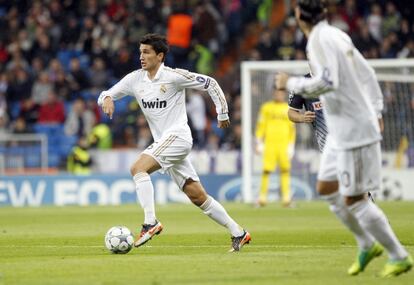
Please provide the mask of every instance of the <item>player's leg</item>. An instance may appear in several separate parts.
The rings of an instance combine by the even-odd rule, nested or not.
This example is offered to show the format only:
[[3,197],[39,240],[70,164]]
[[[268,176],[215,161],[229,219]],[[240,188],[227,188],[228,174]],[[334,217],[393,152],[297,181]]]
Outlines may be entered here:
[[362,271],[374,257],[380,255],[382,251],[375,242],[375,239],[370,234],[363,230],[357,219],[351,213],[345,203],[344,197],[338,192],[339,186],[337,175],[337,151],[333,148],[329,139],[328,139],[323,152],[321,159],[320,167],[318,175],[317,190],[322,199],[326,200],[329,204],[329,208],[336,216],[353,234],[357,242],[359,250],[357,261],[349,268],[348,273],[354,275]]
[[281,197],[282,205],[285,207],[289,207],[291,204],[291,198],[290,175],[290,167],[291,169],[290,157],[288,151],[288,146],[283,146],[279,147],[279,160],[280,183]]
[[231,251],[239,251],[244,244],[248,243],[251,239],[250,234],[237,224],[229,215],[223,206],[217,201],[212,197],[207,194],[202,185],[199,181],[194,181],[191,179],[187,179],[184,185],[183,190],[184,192],[196,206],[200,207],[201,210],[214,221],[228,229],[232,237],[232,246]]
[[222,205],[212,197],[208,195],[199,180],[199,178],[194,169],[189,159],[187,158],[169,169],[168,173],[175,182],[189,198],[191,202],[200,208],[206,215],[219,224],[227,228],[232,236],[232,249],[236,251],[240,250],[242,246],[250,241],[250,234],[237,224],[229,215]]
[[269,171],[263,170],[261,177],[261,180],[260,189],[258,203],[257,201],[258,206],[265,206],[267,203],[268,192],[269,188],[269,184],[270,176],[271,172]]
[[413,265],[408,253],[399,241],[392,229],[384,213],[378,206],[368,199],[367,192],[380,189],[381,152],[379,142],[366,146],[350,150],[342,151],[338,152],[338,169],[340,181],[340,191],[346,198],[346,204],[363,229],[376,239],[381,245],[385,247],[389,255],[390,260],[384,269],[382,276],[393,276],[409,270]]
[[137,195],[139,202],[144,211],[144,222],[139,235],[134,244],[137,247],[143,245],[155,235],[159,234],[162,230],[163,226],[156,218],[155,210],[154,189],[150,176],[150,174],[165,166],[164,162],[158,158],[159,156],[165,148],[169,146],[177,138],[174,136],[169,136],[164,138],[163,138],[149,146],[138,158],[131,167],[131,174],[133,177],[135,183]]
[[274,146],[270,147],[269,146],[265,146],[265,150],[263,154],[263,169],[261,178],[261,182],[258,203],[257,201],[258,206],[265,206],[267,203],[268,198],[269,184],[271,172],[275,171],[276,163],[276,149]]

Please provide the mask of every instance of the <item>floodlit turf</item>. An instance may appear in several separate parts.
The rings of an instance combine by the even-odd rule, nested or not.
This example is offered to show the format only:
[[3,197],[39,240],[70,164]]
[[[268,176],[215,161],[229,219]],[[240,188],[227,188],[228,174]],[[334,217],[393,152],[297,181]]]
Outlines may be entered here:
[[[196,207],[189,205],[171,205],[158,207],[158,217],[164,225],[164,232],[141,248],[134,249],[127,255],[110,254],[104,247],[104,234],[112,225],[123,224],[135,231],[142,219],[142,214],[137,205],[127,205],[115,207],[86,207],[0,208],[0,284],[164,284],[336,284],[414,284],[414,271],[390,280],[384,280],[376,276],[386,261],[385,255],[373,261],[362,275],[351,277],[346,275],[347,268],[354,260],[356,248],[352,237],[327,209],[327,205],[322,202],[301,202],[296,209],[285,209],[276,204],[258,209],[242,204],[225,204],[231,215],[252,233],[252,243],[244,247],[241,253],[226,253],[230,245],[230,237],[225,230],[211,221]],[[414,256],[414,203],[405,202],[381,203],[381,205],[402,242]]]

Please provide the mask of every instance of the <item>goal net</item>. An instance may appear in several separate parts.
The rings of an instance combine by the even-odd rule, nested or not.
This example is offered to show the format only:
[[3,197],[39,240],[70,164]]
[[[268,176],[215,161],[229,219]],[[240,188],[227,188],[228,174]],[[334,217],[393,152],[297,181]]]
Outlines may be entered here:
[[[242,153],[243,165],[242,172],[243,180],[242,193],[244,202],[252,202],[257,198],[262,168],[262,157],[254,152],[254,137],[257,118],[260,107],[264,102],[271,100],[275,74],[282,71],[290,74],[303,75],[309,72],[308,61],[248,61],[241,64],[242,110],[242,126],[243,130],[242,145]],[[383,136],[382,147],[384,157],[393,156],[393,163],[400,163],[398,155],[406,146],[408,141],[414,140],[414,59],[391,59],[389,60],[369,60],[370,65],[375,69],[384,97],[384,110],[383,114],[385,125]],[[313,132],[309,124],[296,124],[297,135],[296,139],[295,154],[292,161],[292,173],[291,185],[292,195],[300,199],[312,199],[315,185],[320,156],[314,139]],[[269,200],[278,199],[278,179],[277,172],[271,178],[269,195]]]

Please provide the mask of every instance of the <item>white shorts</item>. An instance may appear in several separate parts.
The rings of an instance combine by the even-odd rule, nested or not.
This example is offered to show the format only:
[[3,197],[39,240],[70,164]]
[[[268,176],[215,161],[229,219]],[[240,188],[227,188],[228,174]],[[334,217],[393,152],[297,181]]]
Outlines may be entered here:
[[338,179],[337,162],[337,151],[338,150],[334,149],[333,144],[331,140],[328,135],[321,157],[321,159],[318,174],[318,180],[321,181],[337,181]]
[[187,179],[190,178],[195,181],[200,181],[198,176],[188,157],[192,147],[192,144],[176,135],[168,135],[156,141],[144,150],[143,153],[152,156],[158,163],[161,166],[160,173],[167,173],[178,186],[182,189]]
[[339,191],[344,196],[355,196],[380,189],[381,183],[381,167],[382,161],[381,154],[380,141],[372,144],[365,146],[348,150],[342,150],[338,151],[338,174],[340,187]]

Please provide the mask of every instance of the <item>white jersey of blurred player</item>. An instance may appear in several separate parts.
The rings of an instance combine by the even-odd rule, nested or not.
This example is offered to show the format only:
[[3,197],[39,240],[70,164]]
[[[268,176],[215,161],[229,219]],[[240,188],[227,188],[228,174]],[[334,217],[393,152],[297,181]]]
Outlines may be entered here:
[[[338,198],[334,196],[335,202],[331,204],[332,209],[346,226],[353,232],[359,244],[360,252],[356,262],[349,268],[348,273],[352,275],[360,273],[373,258],[381,254],[383,250],[377,241],[388,250],[390,259],[381,274],[383,277],[394,276],[411,269],[412,261],[407,252],[398,240],[389,224],[385,215],[374,203],[366,200],[366,193],[380,188],[381,180],[381,151],[380,147],[381,133],[379,121],[383,105],[382,94],[374,72],[353,44],[349,36],[337,28],[331,26],[323,19],[325,12],[323,0],[298,0],[298,5],[295,10],[295,15],[300,27],[308,38],[307,49],[307,55],[313,78],[291,77],[283,73],[276,77],[279,88],[285,88],[306,98],[311,98],[320,96],[328,129],[328,136],[321,160],[321,164],[329,165],[328,155],[335,149],[337,154],[337,163],[332,166],[335,168],[321,166],[319,176],[325,171],[336,169],[336,173],[340,183],[340,192],[345,198],[347,210],[338,202]],[[349,216],[346,211],[350,212],[353,217]]]
[[[334,27],[330,26],[326,21],[321,21],[313,28],[308,40],[307,51],[313,77],[309,78],[297,77],[290,78],[287,83],[288,89],[305,97],[316,97],[320,95],[329,132],[327,142],[325,155],[330,149],[349,150],[370,145],[357,159],[352,152],[348,153],[339,152],[356,160],[368,157],[376,162],[365,165],[359,169],[354,165],[347,165],[349,160],[340,155],[338,157],[339,179],[341,183],[340,192],[345,196],[354,196],[380,189],[380,179],[381,158],[379,142],[381,138],[380,127],[378,122],[383,106],[382,94],[373,70],[355,47],[347,34]],[[331,171],[329,169],[321,165],[321,170]],[[330,163],[322,155],[322,162]],[[324,173],[319,173],[319,177],[325,177]],[[364,175],[359,174],[360,170],[365,171]]]
[[320,21],[313,29],[308,41],[307,52],[312,73],[312,78],[295,77],[288,80],[287,88],[295,93],[308,97],[316,97],[323,94],[320,98],[323,105],[329,131],[333,141],[338,149],[349,149],[370,144],[381,140],[378,118],[383,108],[382,94],[373,70],[355,47],[347,34],[336,28],[331,26],[325,21]]

